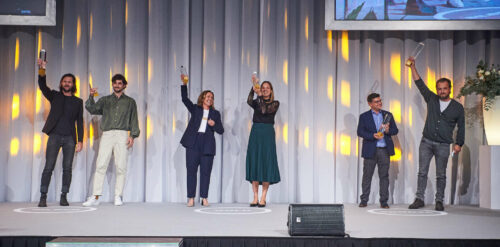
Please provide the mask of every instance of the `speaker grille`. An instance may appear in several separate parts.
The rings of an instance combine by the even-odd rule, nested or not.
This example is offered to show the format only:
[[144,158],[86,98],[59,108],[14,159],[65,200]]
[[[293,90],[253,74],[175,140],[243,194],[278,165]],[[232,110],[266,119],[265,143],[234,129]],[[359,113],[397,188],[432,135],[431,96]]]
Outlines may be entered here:
[[288,221],[289,234],[293,236],[299,235],[306,236],[345,236],[344,211],[343,204],[290,204],[289,208]]

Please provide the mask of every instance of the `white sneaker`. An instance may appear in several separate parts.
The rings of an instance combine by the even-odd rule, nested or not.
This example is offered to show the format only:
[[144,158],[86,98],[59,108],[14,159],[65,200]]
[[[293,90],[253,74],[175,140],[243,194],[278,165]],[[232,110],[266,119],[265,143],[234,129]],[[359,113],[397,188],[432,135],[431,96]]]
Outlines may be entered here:
[[83,204],[83,206],[87,207],[94,206],[98,206],[100,202],[99,201],[99,200],[94,197],[96,196],[90,196],[89,198],[88,196],[87,202],[86,200]]
[[456,8],[460,8],[464,7],[464,4],[462,0],[448,0],[447,2],[449,6],[455,7]]
[[114,203],[115,206],[119,206],[123,205],[123,202],[120,196],[115,196]]

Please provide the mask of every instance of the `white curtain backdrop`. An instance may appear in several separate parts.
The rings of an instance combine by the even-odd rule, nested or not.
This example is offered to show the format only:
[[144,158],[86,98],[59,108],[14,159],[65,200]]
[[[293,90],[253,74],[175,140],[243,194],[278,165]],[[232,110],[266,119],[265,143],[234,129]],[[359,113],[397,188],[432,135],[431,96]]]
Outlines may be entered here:
[[[367,110],[366,96],[371,92],[381,93],[385,108],[393,113],[400,131],[394,139],[397,149],[390,168],[390,203],[410,203],[415,196],[418,164],[418,148],[426,114],[425,104],[403,63],[418,42],[425,42],[425,49],[417,60],[419,72],[431,88],[439,77],[451,77],[454,83],[453,94],[457,95],[466,75],[474,74],[477,62],[482,59],[490,63],[499,63],[500,32],[483,31],[427,32],[348,32],[324,30],[324,1],[294,0],[110,0],[59,0],[57,4],[57,27],[36,27],[0,26],[0,137],[0,202],[25,202],[38,200],[41,173],[44,167],[47,136],[41,130],[51,106],[38,89],[35,61],[39,49],[44,48],[48,51],[48,85],[57,90],[61,74],[74,73],[78,78],[78,96],[87,101],[90,83],[99,89],[99,97],[111,93],[110,78],[115,73],[123,73],[129,82],[126,93],[137,101],[141,133],[129,155],[128,172],[124,195],[125,202],[186,202],[185,149],[178,143],[190,117],[180,98],[180,82],[176,66],[187,66],[190,74],[189,93],[193,101],[204,88],[215,92],[215,107],[222,112],[225,134],[216,137],[217,147],[209,193],[209,202],[246,203],[252,198],[251,187],[245,179],[245,160],[252,113],[245,101],[251,86],[250,74],[258,70],[261,79],[272,81],[277,101],[281,103],[275,126],[281,182],[271,187],[268,201],[272,203],[355,203],[359,201],[362,166],[361,147],[355,132],[359,114]],[[457,204],[478,204],[478,145],[485,144],[478,97],[460,98],[468,113],[465,145],[462,153],[449,161],[446,202]],[[85,126],[84,150],[75,156],[69,199],[73,202],[83,201],[89,194],[101,133],[99,128],[100,118],[84,112]],[[49,190],[49,201],[57,201],[61,185],[61,152]],[[104,200],[113,199],[114,168],[111,163],[104,189]],[[432,202],[435,189],[435,170],[432,164],[429,178],[426,202]],[[378,202],[378,178],[375,174],[372,185],[371,202]]]

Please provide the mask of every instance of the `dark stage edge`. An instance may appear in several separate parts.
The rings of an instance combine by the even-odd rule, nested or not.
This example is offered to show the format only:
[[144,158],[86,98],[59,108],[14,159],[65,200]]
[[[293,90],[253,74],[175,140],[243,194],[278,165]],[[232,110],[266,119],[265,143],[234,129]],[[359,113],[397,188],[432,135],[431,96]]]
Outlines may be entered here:
[[[500,240],[456,239],[422,239],[388,238],[370,238],[368,239],[360,238],[309,237],[220,237],[184,237],[181,247],[384,247],[388,246],[393,247],[405,247],[409,246],[414,247],[426,247],[431,246],[448,247],[495,247],[500,246]],[[46,243],[55,239],[58,237],[42,236],[17,236],[13,237],[5,236],[0,238],[0,247],[44,247]],[[146,237],[139,237],[144,239]]]

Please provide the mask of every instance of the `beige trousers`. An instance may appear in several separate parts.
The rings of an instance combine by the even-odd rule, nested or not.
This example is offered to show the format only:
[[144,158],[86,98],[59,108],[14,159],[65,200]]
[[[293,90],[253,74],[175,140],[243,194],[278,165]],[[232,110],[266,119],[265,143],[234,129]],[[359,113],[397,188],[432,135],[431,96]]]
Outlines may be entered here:
[[94,176],[93,191],[93,195],[102,195],[102,189],[106,172],[112,155],[114,152],[114,157],[116,173],[115,196],[122,196],[124,186],[126,177],[128,152],[127,148],[128,132],[123,130],[110,130],[108,131],[104,131],[101,138],[96,164],[96,168]]

